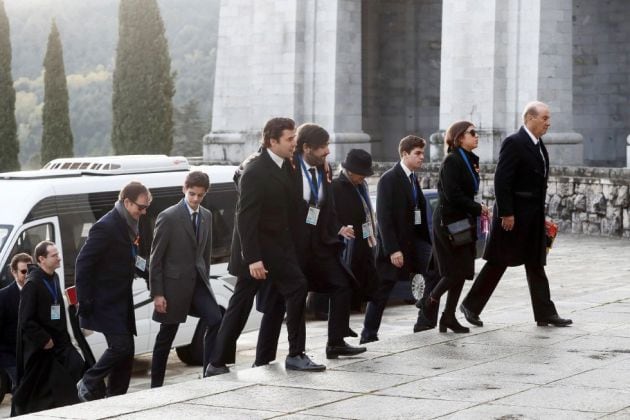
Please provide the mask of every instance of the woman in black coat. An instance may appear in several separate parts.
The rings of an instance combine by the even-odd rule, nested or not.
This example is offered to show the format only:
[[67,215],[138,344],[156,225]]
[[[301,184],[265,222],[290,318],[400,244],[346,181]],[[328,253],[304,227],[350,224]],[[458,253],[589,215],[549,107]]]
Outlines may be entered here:
[[[434,236],[433,253],[439,268],[441,279],[430,294],[423,308],[423,315],[435,325],[436,310],[440,297],[448,291],[447,301],[439,323],[439,332],[446,332],[447,328],[457,333],[468,333],[469,329],[459,324],[455,316],[455,311],[465,280],[474,278],[476,226],[476,218],[482,214],[488,215],[488,207],[474,200],[479,188],[479,158],[471,152],[478,146],[478,135],[473,124],[467,121],[460,121],[451,125],[446,132],[445,139],[449,152],[442,163],[439,174],[438,187],[439,203],[433,214],[433,232]],[[447,225],[465,219],[471,220],[472,242],[466,245],[454,246]]]

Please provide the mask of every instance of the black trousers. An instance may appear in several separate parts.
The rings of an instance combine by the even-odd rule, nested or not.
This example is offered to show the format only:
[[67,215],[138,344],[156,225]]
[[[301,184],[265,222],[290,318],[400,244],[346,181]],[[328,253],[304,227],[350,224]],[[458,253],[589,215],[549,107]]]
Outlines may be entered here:
[[[536,321],[541,321],[546,319],[550,316],[557,314],[556,308],[550,297],[549,283],[543,266],[539,264],[526,263],[525,267],[527,280],[534,313],[534,317]],[[475,280],[472,287],[463,301],[464,306],[469,310],[478,315],[482,312],[485,306],[508,266],[494,264],[487,261]]]
[[[203,358],[203,372],[205,372],[205,368],[210,361],[211,353],[215,343],[220,324],[222,319],[221,312],[214,298],[204,283],[199,278],[196,282],[190,309],[188,314],[193,314],[203,320],[207,326],[204,335]],[[153,352],[151,372],[151,387],[159,387],[163,385],[167,361],[179,324],[166,324],[162,323],[156,339]]]
[[[245,325],[253,305],[254,298],[262,283],[249,276],[238,277],[234,291],[218,332],[216,344],[211,359],[212,366],[222,366],[235,362],[236,343]],[[282,309],[283,316],[286,304],[288,338],[289,342],[289,354],[293,356],[304,352],[306,339],[304,314],[306,295],[306,282],[302,279],[303,287],[293,288],[283,295],[285,305],[279,305]],[[277,336],[274,347],[274,359],[277,345]],[[266,342],[264,346],[270,346]]]
[[102,386],[104,378],[108,377],[106,388],[106,395],[109,396],[121,395],[126,393],[128,389],[132,372],[134,353],[134,340],[133,336],[130,332],[129,334],[105,334],[108,348],[94,365],[83,374],[83,382],[86,388],[94,395],[102,395]]
[[264,313],[260,325],[256,350],[255,364],[260,366],[270,363],[276,359],[278,342],[285,313],[284,305],[277,305],[281,308]]
[[[367,305],[363,330],[361,334],[362,338],[376,337],[380,326],[386,305],[392,290],[398,281],[403,280],[410,280],[401,276],[402,270],[396,270],[396,275],[385,275],[393,270],[379,270],[379,284],[377,290]],[[420,239],[418,239],[415,246],[416,254],[413,256],[403,255],[403,259],[412,258],[419,262],[420,268],[420,274],[426,275],[431,254],[431,244]],[[377,264],[391,264],[391,262],[378,261]]]

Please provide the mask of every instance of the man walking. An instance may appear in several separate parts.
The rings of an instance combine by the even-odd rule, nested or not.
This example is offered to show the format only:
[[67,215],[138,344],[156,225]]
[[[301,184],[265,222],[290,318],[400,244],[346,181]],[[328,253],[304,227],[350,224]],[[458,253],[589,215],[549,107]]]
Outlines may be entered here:
[[[79,398],[84,401],[125,394],[128,388],[132,371],[134,352],[134,337],[136,330],[132,288],[135,275],[146,276],[146,261],[138,252],[141,239],[139,233],[138,223],[141,216],[145,215],[151,201],[151,195],[147,187],[138,182],[129,182],[120,192],[114,207],[91,227],[84,245],[79,252],[76,263],[76,287],[79,304],[78,312],[81,327],[103,333],[105,337],[108,347],[100,358],[84,375],[77,385]],[[106,389],[102,389],[104,377],[108,378]]]
[[35,247],[34,256],[38,264],[32,267],[27,277],[27,281],[22,289],[18,315],[17,350],[17,370],[18,386],[13,395],[12,406],[12,417],[80,402],[78,401],[75,385],[83,373],[85,365],[83,359],[73,346],[67,330],[67,320],[60,282],[55,270],[60,267],[61,258],[58,249],[52,241],[42,241]]
[[284,299],[286,305],[289,352],[285,362],[286,369],[305,371],[321,371],[326,367],[313,362],[305,353],[305,332],[304,309],[307,290],[307,282],[300,268],[290,227],[290,220],[295,207],[294,190],[290,176],[291,165],[290,160],[296,147],[295,122],[288,118],[272,118],[264,126],[261,152],[246,163],[239,181],[239,190],[234,237],[229,268],[230,273],[238,277],[237,282],[218,335],[217,344],[211,362],[206,371],[206,375],[215,375],[228,372],[226,364],[234,362],[236,343],[251,310],[256,293],[263,282],[271,282]]
[[9,285],[0,290],[0,367],[6,371],[11,381],[12,387],[16,387],[16,342],[18,318],[18,311],[20,299],[20,292],[24,286],[27,276],[27,266],[33,262],[31,256],[25,253],[19,253],[12,258],[10,264],[11,273],[15,281]]
[[154,300],[154,309],[153,320],[161,323],[154,347],[151,372],[151,387],[159,387],[163,385],[167,359],[180,323],[185,322],[187,315],[200,317],[205,323],[203,358],[203,373],[210,360],[210,356],[221,321],[221,313],[209,282],[212,242],[211,238],[212,216],[210,211],[203,207],[201,203],[210,187],[210,180],[206,173],[198,171],[188,173],[183,186],[184,198],[178,203],[161,212],[157,218],[151,254],[150,284],[151,294]]
[[386,304],[390,294],[397,281],[401,280],[406,281],[415,273],[426,273],[431,251],[431,244],[428,228],[425,198],[415,173],[422,165],[424,157],[425,140],[417,136],[409,135],[400,140],[399,147],[399,154],[401,161],[382,175],[377,185],[377,267],[380,283],[372,299],[368,304],[360,344],[378,341],[378,332]]
[[523,125],[518,132],[507,137],[502,143],[494,178],[495,194],[496,199],[493,212],[492,226],[483,257],[487,261],[460,307],[467,320],[474,325],[484,325],[479,316],[508,266],[524,265],[535,318],[538,326],[566,326],[571,324],[573,320],[560,318],[550,297],[549,283],[544,268],[546,261],[545,202],[549,169],[549,156],[541,138],[552,124],[549,108],[545,103],[535,101],[527,104],[523,113]]

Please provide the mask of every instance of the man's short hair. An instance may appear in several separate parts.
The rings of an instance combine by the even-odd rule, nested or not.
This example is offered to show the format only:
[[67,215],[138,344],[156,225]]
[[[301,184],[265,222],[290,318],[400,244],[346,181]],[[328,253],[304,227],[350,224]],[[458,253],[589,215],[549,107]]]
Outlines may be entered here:
[[409,154],[413,149],[418,148],[424,148],[427,142],[423,138],[416,136],[412,135],[408,135],[400,140],[399,147],[398,146],[399,155],[402,159],[404,151]]
[[310,123],[306,123],[299,126],[296,131],[297,143],[297,148],[298,152],[303,152],[303,146],[306,145],[313,149],[317,149],[328,145],[330,137],[328,132],[322,127],[316,124]]
[[191,171],[187,176],[185,180],[184,186],[186,189],[195,187],[199,187],[203,188],[207,192],[210,187],[210,183],[209,176],[205,172],[199,171]]
[[30,264],[34,263],[32,258],[29,254],[25,253],[19,253],[15,255],[14,255],[12,259],[11,258],[10,267],[12,272],[16,272],[17,271],[17,267],[19,263],[25,263]]
[[263,129],[263,135],[262,144],[264,148],[269,148],[271,145],[271,139],[279,140],[281,137],[284,130],[295,130],[295,123],[292,119],[284,117],[277,117],[271,119],[267,121]]
[[149,190],[146,186],[141,183],[137,181],[132,181],[125,185],[122,189],[119,194],[119,201],[123,201],[127,199],[134,202],[137,200],[140,195],[147,195],[150,201],[152,199],[151,194]]
[[51,246],[55,246],[54,242],[48,241],[42,241],[35,246],[34,253],[34,257],[36,262],[39,263],[39,257],[44,257],[45,259],[48,255],[48,247]]
[[533,101],[526,104],[523,111],[522,116],[523,123],[526,123],[527,119],[530,115],[534,117],[538,116],[540,106],[541,107],[549,108],[548,107],[548,105],[542,102],[538,101]]

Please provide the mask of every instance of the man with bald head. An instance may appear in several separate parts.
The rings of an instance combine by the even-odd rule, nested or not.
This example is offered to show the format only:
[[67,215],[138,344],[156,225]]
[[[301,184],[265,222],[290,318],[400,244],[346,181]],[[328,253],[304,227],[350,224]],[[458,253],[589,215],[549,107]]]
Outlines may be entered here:
[[482,326],[483,324],[479,316],[502,276],[508,266],[524,265],[535,318],[538,326],[569,326],[573,321],[558,316],[555,306],[550,297],[549,283],[543,267],[546,263],[545,202],[549,169],[549,157],[541,137],[546,133],[551,124],[550,108],[542,102],[534,101],[526,105],[523,114],[523,125],[519,131],[509,136],[502,142],[494,178],[495,198],[491,231],[486,246],[483,258],[487,261],[460,307],[467,320],[473,325]]

